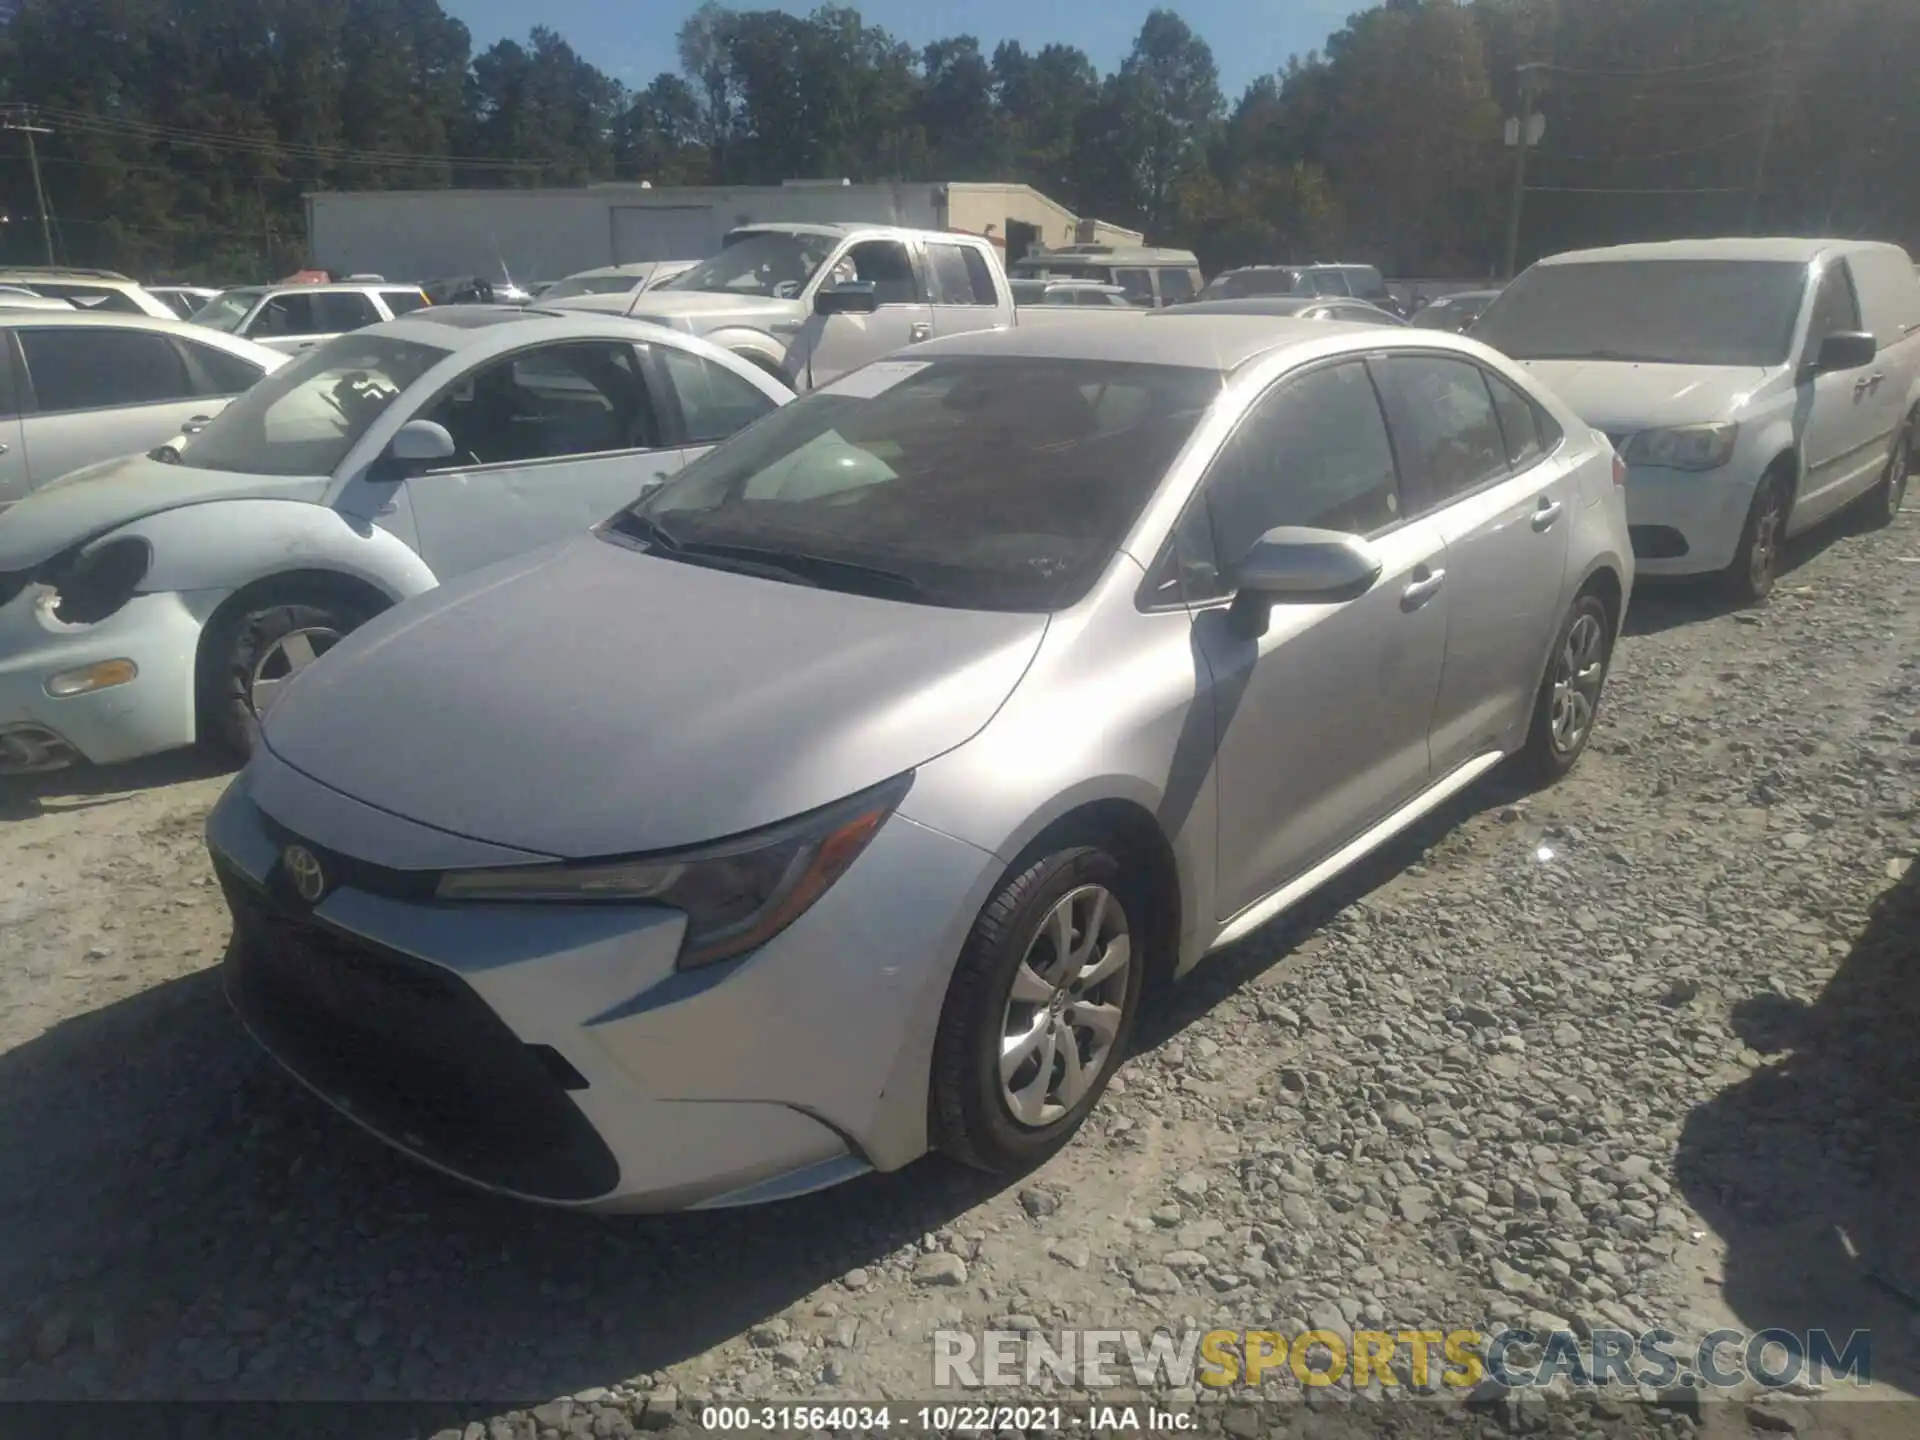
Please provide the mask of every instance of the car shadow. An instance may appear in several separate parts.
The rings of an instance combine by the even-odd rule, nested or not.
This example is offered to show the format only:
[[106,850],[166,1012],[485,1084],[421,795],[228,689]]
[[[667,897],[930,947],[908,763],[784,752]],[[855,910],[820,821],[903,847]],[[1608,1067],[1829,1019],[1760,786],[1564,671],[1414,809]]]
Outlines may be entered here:
[[117,803],[138,792],[233,773],[235,764],[195,747],[103,767],[83,764],[41,774],[0,778],[0,821],[34,818],[51,810],[82,809]]
[[1806,1005],[1764,988],[1735,1005],[1730,1020],[1743,1041],[1769,1058],[1769,1063],[1694,1109],[1684,1124],[1673,1166],[1680,1190],[1726,1246],[1722,1299],[1747,1329],[1826,1330],[1839,1348],[1855,1330],[1872,1332],[1872,1379],[1912,1394],[1920,1389],[1920,1103],[1920,863],[1877,900],[1867,928],[1817,1000]]

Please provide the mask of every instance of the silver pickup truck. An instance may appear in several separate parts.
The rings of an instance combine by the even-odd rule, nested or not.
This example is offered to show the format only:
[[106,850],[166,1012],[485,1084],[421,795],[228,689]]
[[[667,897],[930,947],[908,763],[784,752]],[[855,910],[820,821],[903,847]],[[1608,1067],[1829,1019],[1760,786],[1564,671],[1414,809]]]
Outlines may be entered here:
[[[884,355],[934,336],[1032,323],[1052,323],[1088,312],[1061,308],[1018,312],[998,254],[988,241],[971,235],[864,224],[766,223],[729,231],[719,252],[661,286],[632,295],[578,296],[554,302],[554,308],[620,313],[700,336],[758,365],[800,392],[817,387]],[[1142,312],[1116,309],[1104,323],[1136,322]]]

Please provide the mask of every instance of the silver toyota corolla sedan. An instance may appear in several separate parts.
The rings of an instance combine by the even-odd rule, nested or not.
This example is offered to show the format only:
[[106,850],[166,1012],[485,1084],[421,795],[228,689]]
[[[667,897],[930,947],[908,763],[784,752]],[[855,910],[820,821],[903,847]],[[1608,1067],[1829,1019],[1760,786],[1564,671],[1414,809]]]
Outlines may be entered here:
[[236,921],[226,986],[249,1031],[320,1096],[412,1156],[491,1189],[551,1203],[616,1210],[729,1205],[793,1195],[938,1149],[996,1171],[1030,1166],[1064,1143],[1101,1096],[1151,986],[1247,934],[1509,757],[1544,781],[1571,767],[1589,739],[1633,578],[1618,464],[1606,441],[1514,365],[1468,339],[1336,324],[1223,317],[1167,325],[1151,347],[1098,322],[939,339],[864,369],[757,423],[591,533],[450,583],[371,622],[286,687],[252,762],[211,815],[208,841]]

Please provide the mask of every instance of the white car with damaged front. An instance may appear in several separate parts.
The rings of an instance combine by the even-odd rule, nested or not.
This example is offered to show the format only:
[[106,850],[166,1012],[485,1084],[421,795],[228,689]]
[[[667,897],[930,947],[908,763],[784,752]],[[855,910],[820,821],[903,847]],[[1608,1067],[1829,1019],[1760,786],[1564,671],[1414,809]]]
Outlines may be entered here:
[[447,579],[586,529],[679,470],[688,459],[793,397],[777,380],[707,343],[625,319],[488,307],[447,307],[342,336],[286,365],[199,430],[150,454],[101,463],[33,494],[0,516],[0,775],[123,761],[207,740],[233,754],[249,753],[260,717],[286,682],[368,618]]

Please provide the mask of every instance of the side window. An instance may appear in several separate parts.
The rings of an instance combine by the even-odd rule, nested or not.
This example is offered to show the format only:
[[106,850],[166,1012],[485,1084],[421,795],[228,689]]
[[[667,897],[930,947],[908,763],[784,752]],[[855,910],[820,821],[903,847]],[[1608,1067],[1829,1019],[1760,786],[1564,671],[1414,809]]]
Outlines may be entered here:
[[20,413],[15,374],[14,346],[10,333],[0,329],[0,418],[12,418]]
[[1363,361],[1338,363],[1283,382],[1254,404],[1215,459],[1205,484],[1216,554],[1230,590],[1240,562],[1266,531],[1279,526],[1318,527],[1365,535],[1393,524],[1402,514],[1393,453],[1377,395]]
[[975,304],[992,306],[999,304],[999,295],[994,280],[992,267],[985,254],[972,246],[961,246],[961,254],[968,273]]
[[315,333],[328,334],[355,330],[378,322],[381,318],[370,297],[361,292],[324,292],[313,297]]
[[1152,308],[1155,304],[1151,273],[1143,268],[1115,268],[1112,283],[1119,285],[1126,293],[1129,303],[1137,307]]
[[417,290],[402,290],[381,291],[381,297],[389,311],[396,318],[410,313],[426,305],[427,301],[423,293]]
[[176,337],[174,342],[184,354],[193,383],[194,393],[201,396],[231,396],[241,393],[255,384],[264,372],[259,366],[209,345]]
[[1174,529],[1161,562],[1140,593],[1139,602],[1151,610],[1182,604],[1197,604],[1224,597],[1227,592],[1222,584],[1215,556],[1211,526],[1206,501],[1197,498],[1187,505]]
[[724,439],[776,408],[772,399],[740,377],[706,359],[668,344],[654,346],[653,353],[660,359],[677,396],[690,444],[711,444]]
[[949,306],[991,305],[995,303],[990,278],[984,297],[977,291],[973,269],[967,264],[969,257],[984,266],[980,256],[966,247],[950,244],[930,243],[926,246],[932,272],[934,303]]
[[914,269],[907,247],[899,241],[876,240],[855,244],[844,259],[850,264],[857,282],[874,284],[880,305],[925,303],[927,297]]
[[32,327],[18,332],[39,411],[45,414],[168,402],[191,397],[194,393],[183,359],[163,333],[112,328],[65,329]]
[[311,294],[288,293],[276,295],[267,300],[246,328],[248,337],[257,339],[305,335],[319,333],[315,328]]
[[1323,269],[1312,272],[1311,276],[1313,291],[1316,295],[1347,296],[1349,292],[1344,275],[1337,270]]
[[455,440],[456,458],[451,468],[518,463],[660,446],[659,428],[632,347],[621,343],[573,342],[541,347],[495,361],[466,376],[421,415],[446,427]]
[[1394,428],[1402,459],[1426,480],[1431,504],[1439,504],[1510,472],[1506,445],[1483,372],[1470,362],[1437,356],[1395,355],[1378,362],[1393,404]]
[[1861,330],[1861,317],[1852,282],[1845,262],[1836,260],[1827,266],[1815,297],[1808,338],[1810,355],[1829,335]]
[[1184,269],[1169,268],[1159,271],[1160,292],[1163,303],[1170,304],[1190,299],[1196,292],[1192,272]]
[[1530,466],[1546,453],[1547,446],[1543,444],[1534,404],[1505,380],[1491,373],[1485,373],[1485,379],[1492,396],[1511,465],[1516,472]]

